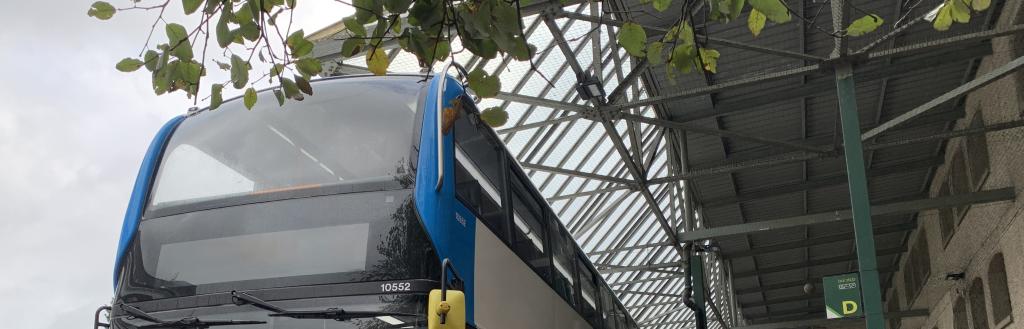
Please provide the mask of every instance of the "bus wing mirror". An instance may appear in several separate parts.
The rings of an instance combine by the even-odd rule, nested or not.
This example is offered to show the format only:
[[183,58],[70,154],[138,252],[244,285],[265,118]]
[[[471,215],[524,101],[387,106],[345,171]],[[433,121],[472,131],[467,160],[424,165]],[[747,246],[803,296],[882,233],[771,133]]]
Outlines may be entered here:
[[442,290],[438,289],[433,289],[429,295],[427,315],[428,319],[428,329],[466,329],[466,313],[465,296],[462,291],[447,289],[445,298],[442,298]]

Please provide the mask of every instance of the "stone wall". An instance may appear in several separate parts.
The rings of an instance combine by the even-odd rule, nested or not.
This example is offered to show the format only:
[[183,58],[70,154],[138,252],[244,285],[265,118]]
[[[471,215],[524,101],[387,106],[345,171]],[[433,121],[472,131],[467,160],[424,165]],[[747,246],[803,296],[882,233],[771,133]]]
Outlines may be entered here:
[[[918,239],[927,239],[930,264],[930,274],[916,296],[908,296],[903,278],[908,269],[908,257],[902,257],[890,289],[883,294],[888,298],[897,293],[901,310],[929,309],[930,317],[905,318],[901,321],[889,322],[903,329],[987,329],[1024,328],[1024,218],[1024,127],[987,134],[987,148],[989,159],[988,176],[980,181],[984,190],[1015,186],[1018,195],[1015,201],[994,203],[971,206],[959,221],[951,238],[944,238],[939,210],[928,211],[919,214],[919,228],[908,237],[907,246],[913,246]],[[1024,70],[1001,79],[970,94],[965,101],[966,116],[959,121],[954,129],[966,129],[979,114],[986,125],[1021,119],[1024,111]],[[1024,54],[1024,37],[1001,37],[992,41],[993,54],[980,61],[977,77]],[[989,274],[990,262],[1001,253],[1004,260],[1012,319],[996,323],[994,308],[1006,303],[993,303],[993,293],[999,295],[1003,291],[992,291],[992,286],[1000,286],[997,277]],[[937,170],[931,185],[931,196],[939,195],[941,187],[950,176],[953,157],[966,146],[965,138],[956,138],[945,145],[946,164]],[[996,28],[1004,28],[1016,24],[1024,24],[1024,13],[1021,0],[1010,0],[1003,6]],[[971,290],[976,278],[981,280],[985,298],[971,298]],[[961,280],[946,280],[947,274],[964,272],[965,278]],[[974,323],[971,316],[979,313],[983,302],[985,314]],[[963,308],[955,311],[954,304],[960,298],[964,299]],[[967,323],[955,324],[958,313]]]

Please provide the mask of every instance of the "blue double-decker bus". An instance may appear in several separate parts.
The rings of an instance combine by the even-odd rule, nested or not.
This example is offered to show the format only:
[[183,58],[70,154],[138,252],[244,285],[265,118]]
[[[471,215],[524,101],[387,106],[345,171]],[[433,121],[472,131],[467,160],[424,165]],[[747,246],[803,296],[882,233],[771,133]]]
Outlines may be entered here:
[[[355,328],[505,329],[542,328],[636,329],[636,325],[490,127],[482,123],[472,100],[458,80],[446,75],[391,75],[333,78],[314,81],[315,95],[281,106],[265,100],[248,112],[239,99],[227,101],[217,110],[197,110],[171,120],[158,133],[145,156],[126,212],[114,268],[114,296],[104,318],[98,310],[95,325],[116,328],[206,328],[224,326],[258,329]],[[258,94],[271,100],[270,90]]]

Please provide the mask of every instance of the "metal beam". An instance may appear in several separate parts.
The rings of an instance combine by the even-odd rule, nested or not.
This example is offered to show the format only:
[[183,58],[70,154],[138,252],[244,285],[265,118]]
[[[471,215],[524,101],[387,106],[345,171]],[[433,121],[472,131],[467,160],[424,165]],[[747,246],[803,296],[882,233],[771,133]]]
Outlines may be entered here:
[[[852,325],[863,321],[859,318],[839,319],[823,319],[819,317],[814,319],[789,321],[751,325],[731,328],[734,329],[784,329],[793,328],[816,327],[840,327],[848,325]],[[922,317],[929,316],[927,310],[913,310],[901,312],[891,312],[891,315],[887,315],[886,318]]]
[[[674,118],[677,121],[691,121],[739,113],[749,113],[763,111],[776,108],[775,103],[791,101],[798,97],[821,96],[833,94],[834,82],[829,79],[821,79],[814,82],[805,83],[791,88],[777,88],[769,90],[752,90],[749,94],[737,97],[723,99],[711,109],[688,111]],[[973,47],[967,49],[931,54],[924,54],[910,61],[901,61],[897,63],[891,63],[884,61],[866,64],[858,67],[858,81],[862,83],[916,72],[924,70],[932,70],[937,66],[965,61],[992,54],[992,47]],[[817,71],[809,73],[803,77],[822,73]]]
[[[650,264],[646,265],[630,266],[621,266],[623,267],[616,266],[611,268],[605,269],[599,269],[598,272],[602,274],[606,274],[622,272],[639,271],[664,268],[679,267],[685,266],[686,262],[669,262],[671,263]],[[614,266],[612,265],[605,265],[608,266]]]
[[634,183],[627,179],[607,176],[593,173],[590,173],[573,170],[554,167],[531,163],[521,162],[520,165],[525,169],[530,169],[565,175],[585,178],[626,185],[630,185]]
[[682,274],[677,274],[675,275],[669,275],[657,277],[642,279],[638,279],[632,280],[613,283],[609,285],[613,289],[618,286],[640,283],[657,281],[674,279],[686,277]]
[[[750,43],[739,42],[698,33],[694,37],[703,40],[708,40],[708,45],[719,45],[731,48],[746,50],[785,57],[818,62],[826,60],[825,58],[809,54],[754,45]],[[575,13],[571,13],[562,11],[556,15],[569,18],[620,27],[626,22],[618,20],[601,17],[596,17],[589,15]],[[659,34],[665,33],[669,30],[661,27],[641,24],[642,28],[655,32]]]
[[[801,248],[812,247],[812,246],[842,242],[853,240],[853,231],[847,231],[841,233],[799,240],[798,241],[786,242],[763,246],[758,246],[752,249],[734,252],[727,252],[723,253],[723,258],[732,259],[743,257],[747,257]],[[909,231],[914,229],[918,226],[915,220],[907,223],[877,227],[873,230],[875,235]]]
[[671,242],[661,242],[657,243],[629,246],[617,248],[612,248],[604,250],[591,252],[587,255],[594,256],[605,254],[632,250],[652,248],[671,245]]
[[[821,64],[814,64],[806,66],[768,73],[756,77],[746,78],[723,82],[710,87],[696,88],[673,94],[658,96],[626,103],[611,105],[610,107],[617,110],[662,103],[679,99],[716,93],[735,88],[750,86],[763,83],[817,72],[822,68]],[[996,37],[1013,34],[1024,30],[1024,24],[1000,30],[993,30],[909,45],[886,50],[871,52],[864,56],[866,62],[898,56],[911,54],[959,44],[988,40]]]
[[655,307],[659,306],[672,305],[680,303],[682,303],[682,299],[679,299],[675,300],[664,302],[653,303],[640,305],[628,306],[625,308],[630,309],[644,308],[651,307]]
[[[796,192],[839,185],[846,183],[846,172],[834,173],[805,181],[771,186],[745,191],[735,196],[724,197],[706,200],[699,202],[704,207],[714,207],[781,195]],[[918,159],[884,167],[874,168],[869,171],[869,178],[880,178],[888,175],[904,173],[924,169],[934,168],[942,165],[945,159],[938,157],[923,159]]]
[[[760,268],[756,270],[739,272],[733,272],[733,278],[740,278],[786,271],[824,265],[854,261],[859,260],[856,254],[847,255],[815,259],[802,262]],[[887,256],[902,253],[906,251],[906,246],[901,246],[887,249],[878,250],[876,256]]]
[[622,190],[630,189],[630,186],[624,186],[620,185],[611,187],[598,189],[575,193],[562,195],[557,195],[546,199],[550,202],[581,197],[589,196],[598,194],[609,193]]
[[576,112],[585,112],[593,109],[588,106],[564,102],[538,97],[528,96],[504,92],[500,92],[494,97],[497,99],[544,107],[561,110]]
[[692,320],[679,320],[677,321],[673,321],[661,322],[649,324],[640,325],[638,326],[642,327],[663,326],[681,324],[686,325],[694,324],[696,322]]
[[[761,319],[780,318],[789,315],[789,316],[796,315],[808,316],[809,317],[803,320],[821,319],[824,315],[824,305],[822,304],[812,307],[792,310],[788,310],[781,312],[773,312],[765,314],[754,314],[747,317],[749,320],[756,321]],[[919,310],[897,311],[887,312],[884,317],[888,319],[914,317],[925,317],[929,316],[929,310],[925,309],[917,309]]]
[[755,302],[745,303],[741,303],[740,307],[741,309],[766,306],[768,305],[781,304],[800,301],[815,300],[823,299],[823,295],[795,295],[797,296],[792,296],[770,299]]
[[522,125],[509,127],[509,128],[500,129],[496,131],[499,134],[503,134],[531,129],[545,126],[567,121],[577,120],[582,118],[582,116],[578,114],[572,114],[560,117]]
[[[744,288],[735,290],[735,294],[739,295],[748,294],[760,293],[772,290],[776,290],[789,288],[802,287],[808,283],[819,285],[821,280],[824,276],[811,277],[807,280],[800,280],[771,284],[758,287]],[[879,269],[879,273],[891,273],[897,270],[895,267],[885,267]],[[838,275],[843,273],[834,273]]]
[[821,69],[819,64],[812,65],[775,72],[768,73],[754,77],[733,80],[719,83],[711,86],[688,89],[685,91],[666,95],[652,96],[645,99],[629,102],[611,105],[607,106],[611,109],[620,110],[637,107],[659,104],[679,99],[718,93],[731,89],[741,87],[751,86],[771,81],[792,77],[801,76],[809,73],[816,72]]
[[995,81],[1012,73],[1024,65],[1024,55],[1014,60],[948,92],[927,102],[880,125],[868,131],[861,135],[861,140],[866,140],[882,133],[893,127],[909,120],[944,103],[957,98],[965,94],[985,86]]
[[[760,158],[736,161],[727,161],[711,166],[692,170],[683,174],[654,178],[647,182],[651,184],[662,184],[670,182],[733,172],[741,170],[768,167],[808,160],[832,158],[842,156],[842,152],[833,152],[822,154],[810,154],[803,152],[792,152]],[[926,136],[909,138],[890,142],[882,142],[875,144],[864,144],[864,150],[868,151],[881,149],[913,143],[925,142],[998,131],[1024,126],[1024,122],[1012,121],[1004,123],[990,125],[983,128],[974,128],[942,133]]]
[[[679,241],[694,241],[741,234],[799,226],[829,223],[850,220],[852,216],[849,209],[836,211],[812,214],[772,220],[768,220],[743,224],[709,228],[679,233]],[[926,210],[947,207],[957,207],[966,205],[1001,201],[1014,200],[1015,192],[1013,187],[989,190],[965,194],[923,199],[885,204],[872,207],[872,215],[876,216],[914,213]]]
[[800,143],[783,141],[760,137],[748,134],[707,127],[697,124],[672,121],[626,113],[622,113],[617,116],[631,121],[644,123],[674,129],[716,136],[750,141],[763,144],[816,153],[822,153],[830,151],[830,147],[813,146]]
[[626,90],[632,86],[645,71],[649,65],[646,58],[639,61],[626,76],[621,79],[616,87],[609,93],[608,102],[614,104],[624,95]]

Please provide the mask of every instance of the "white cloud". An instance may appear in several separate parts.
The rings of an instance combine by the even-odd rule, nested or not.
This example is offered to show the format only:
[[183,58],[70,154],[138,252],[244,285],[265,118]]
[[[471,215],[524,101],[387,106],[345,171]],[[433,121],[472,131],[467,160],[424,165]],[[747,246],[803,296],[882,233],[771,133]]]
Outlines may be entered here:
[[[89,325],[94,308],[110,301],[112,264],[124,210],[140,161],[150,140],[162,124],[193,104],[180,95],[156,97],[151,91],[148,77],[143,73],[123,74],[112,69],[119,59],[137,54],[152,22],[153,12],[118,13],[111,21],[101,22],[84,15],[90,1],[11,1],[0,14],[7,26],[0,30],[0,59],[6,74],[0,84],[0,176],[0,265],[0,317],[12,327],[29,329],[83,327]],[[310,33],[351,12],[333,0],[300,1],[295,24]],[[116,6],[127,6],[128,0],[114,0]]]

